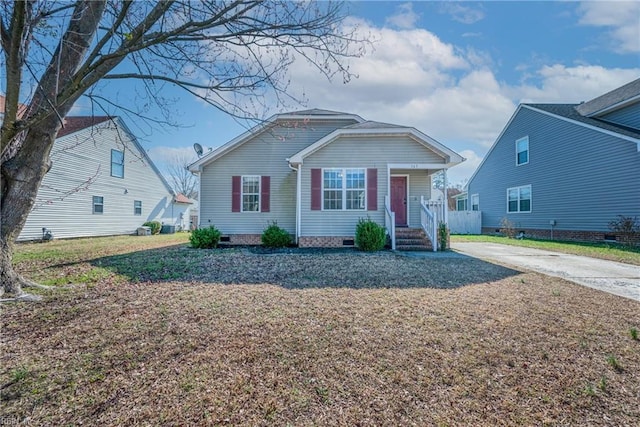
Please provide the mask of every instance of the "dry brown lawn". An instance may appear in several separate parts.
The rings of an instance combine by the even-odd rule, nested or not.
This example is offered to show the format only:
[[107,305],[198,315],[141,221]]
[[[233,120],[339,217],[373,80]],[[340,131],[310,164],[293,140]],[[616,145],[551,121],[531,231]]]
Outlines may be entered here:
[[[31,425],[183,425],[397,426],[567,425],[636,426],[640,417],[640,341],[632,339],[630,331],[640,329],[640,303],[537,274],[498,270],[499,275],[483,282],[477,272],[491,276],[490,264],[467,258],[414,259],[386,254],[366,256],[346,253],[331,255],[259,255],[233,251],[206,252],[167,248],[165,255],[175,261],[180,253],[197,260],[188,279],[168,280],[122,277],[125,268],[115,269],[95,283],[55,291],[41,303],[2,305],[2,333],[0,423],[21,422]],[[351,266],[364,262],[380,280],[368,287],[324,285],[316,272],[337,272],[335,255]],[[449,289],[396,283],[384,287],[389,264],[434,277],[460,270],[468,279],[457,278]],[[232,279],[223,264],[231,259],[233,266],[258,266],[268,273],[266,282]],[[108,264],[109,259],[73,264],[79,269]],[[309,268],[292,269],[307,262],[315,266],[312,285]],[[296,276],[307,285],[295,287]],[[119,266],[130,258],[116,257]],[[225,276],[222,284],[216,282],[215,275]]]

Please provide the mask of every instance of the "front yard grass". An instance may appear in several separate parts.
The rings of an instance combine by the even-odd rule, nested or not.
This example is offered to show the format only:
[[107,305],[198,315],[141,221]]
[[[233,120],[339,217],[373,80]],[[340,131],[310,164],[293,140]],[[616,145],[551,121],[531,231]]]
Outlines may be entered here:
[[389,253],[255,254],[242,249],[198,250],[186,248],[184,235],[58,241],[39,245],[18,245],[17,269],[41,281],[56,276],[65,288],[46,294],[44,302],[3,305],[0,365],[0,411],[4,420],[35,425],[435,425],[439,426],[526,425],[634,425],[640,417],[637,401],[640,391],[640,343],[631,332],[640,328],[640,303],[534,273],[522,273],[463,256],[412,258]]
[[609,260],[636,265],[640,265],[640,247],[629,247],[618,244],[581,242],[555,241],[532,239],[512,239],[502,236],[480,235],[451,235],[451,242],[483,242],[498,243],[508,245],[528,247],[564,253]]

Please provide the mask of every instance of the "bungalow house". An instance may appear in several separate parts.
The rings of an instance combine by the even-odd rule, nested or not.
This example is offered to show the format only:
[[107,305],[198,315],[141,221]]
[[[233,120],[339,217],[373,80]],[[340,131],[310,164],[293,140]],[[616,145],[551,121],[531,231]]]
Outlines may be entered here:
[[96,116],[92,117],[67,117],[56,139],[51,153],[52,167],[45,176],[38,192],[36,202],[17,240],[21,241],[42,239],[47,230],[56,238],[66,238],[128,234],[133,234],[145,221],[158,220],[166,226],[165,231],[188,226],[190,200],[180,194],[175,194],[123,121],[119,117]]
[[616,236],[607,225],[619,215],[640,217],[640,78],[592,100],[579,104],[521,104],[517,109],[467,185],[468,207],[477,206],[482,213],[482,233],[494,233],[500,229],[503,218],[511,222],[517,231],[540,238],[586,240],[615,240]]
[[216,149],[189,166],[190,170],[200,176],[199,227],[214,225],[223,233],[223,239],[233,244],[260,244],[260,235],[269,223],[275,222],[290,233],[300,247],[335,247],[353,244],[356,225],[360,218],[370,218],[387,228],[394,249],[398,238],[398,247],[434,247],[436,224],[447,219],[446,203],[430,202],[431,176],[439,171],[444,171],[464,160],[461,156],[414,128],[364,120],[357,115],[325,110],[313,109],[277,115]]

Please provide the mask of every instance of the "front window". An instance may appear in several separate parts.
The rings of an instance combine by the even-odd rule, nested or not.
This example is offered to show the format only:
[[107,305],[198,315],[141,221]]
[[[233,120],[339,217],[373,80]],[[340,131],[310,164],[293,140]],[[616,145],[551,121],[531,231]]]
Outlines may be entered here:
[[479,194],[475,194],[471,196],[471,199],[472,211],[478,211],[479,209]]
[[111,176],[120,178],[124,178],[124,153],[125,152],[113,149],[111,151]]
[[516,140],[516,161],[517,165],[523,165],[529,163],[529,138],[527,137]]
[[531,202],[532,196],[531,185],[524,186],[511,188],[507,190],[508,213],[527,212],[531,212]]
[[260,209],[260,176],[242,176],[242,212],[258,212]]
[[366,184],[365,169],[323,169],[323,206],[324,210],[365,210]]
[[138,216],[142,215],[142,201],[134,201],[134,215]]
[[104,198],[101,196],[93,196],[92,201],[93,206],[92,210],[93,214],[102,214],[104,209]]

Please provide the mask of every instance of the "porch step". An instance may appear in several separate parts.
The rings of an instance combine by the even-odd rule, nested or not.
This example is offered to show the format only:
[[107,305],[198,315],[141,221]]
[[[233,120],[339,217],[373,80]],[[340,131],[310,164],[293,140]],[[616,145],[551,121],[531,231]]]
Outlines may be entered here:
[[431,251],[433,250],[431,242],[426,236],[422,229],[410,228],[396,228],[396,250],[403,251]]

